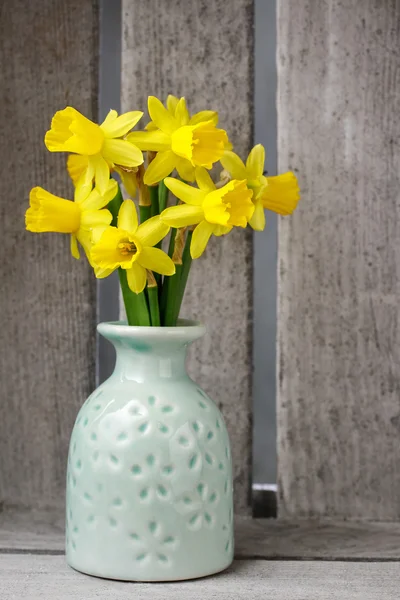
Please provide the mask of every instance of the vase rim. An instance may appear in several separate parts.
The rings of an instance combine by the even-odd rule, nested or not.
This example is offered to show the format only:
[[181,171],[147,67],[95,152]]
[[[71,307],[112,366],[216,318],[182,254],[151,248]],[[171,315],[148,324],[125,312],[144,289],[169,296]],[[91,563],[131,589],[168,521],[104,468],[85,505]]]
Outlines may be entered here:
[[193,341],[203,336],[206,331],[206,327],[198,321],[186,319],[178,319],[177,325],[170,327],[136,326],[127,325],[127,321],[122,320],[118,321],[102,322],[97,325],[97,331],[105,337],[132,338],[152,339],[157,340],[166,339],[186,341]]

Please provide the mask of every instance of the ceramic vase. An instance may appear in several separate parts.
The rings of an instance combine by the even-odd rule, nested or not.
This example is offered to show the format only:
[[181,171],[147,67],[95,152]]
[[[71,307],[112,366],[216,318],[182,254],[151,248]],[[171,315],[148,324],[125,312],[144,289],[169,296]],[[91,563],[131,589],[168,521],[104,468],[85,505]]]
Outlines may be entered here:
[[186,373],[185,362],[187,345],[205,334],[205,327],[189,321],[180,321],[175,328],[132,327],[120,322],[99,324],[98,331],[116,347],[116,365],[113,374],[87,400],[79,412],[71,437],[67,478],[66,555],[70,566],[84,573],[112,579],[139,581],[162,581],[195,578],[218,572],[229,566],[233,557],[232,471],[229,439],[221,413],[215,404]]

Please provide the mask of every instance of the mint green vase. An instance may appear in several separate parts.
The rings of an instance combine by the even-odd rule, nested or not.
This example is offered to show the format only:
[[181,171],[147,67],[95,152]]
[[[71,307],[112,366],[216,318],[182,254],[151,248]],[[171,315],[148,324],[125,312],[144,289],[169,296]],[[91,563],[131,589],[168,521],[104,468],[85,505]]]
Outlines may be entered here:
[[205,327],[189,321],[180,321],[175,328],[132,327],[120,322],[99,324],[98,331],[115,345],[117,357],[114,373],[87,400],[79,412],[71,437],[67,478],[66,554],[69,565],[81,572],[107,578],[137,581],[155,581],[178,580],[201,577],[221,571],[230,565],[233,555],[232,473],[229,439],[221,413],[215,404],[189,377],[185,368],[186,347],[205,334]]

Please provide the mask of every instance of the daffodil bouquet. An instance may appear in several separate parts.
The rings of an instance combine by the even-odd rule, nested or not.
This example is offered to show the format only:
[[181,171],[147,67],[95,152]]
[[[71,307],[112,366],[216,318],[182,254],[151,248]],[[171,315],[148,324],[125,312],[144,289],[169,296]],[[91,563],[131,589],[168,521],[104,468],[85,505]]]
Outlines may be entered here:
[[[55,114],[44,140],[49,152],[68,152],[67,169],[75,187],[73,201],[56,196],[40,187],[32,188],[30,195],[30,206],[26,213],[26,228],[33,232],[56,232],[70,234],[72,255],[79,260],[81,246],[97,278],[103,278],[118,270],[128,323],[143,326],[174,326],[177,322],[192,261],[201,257],[211,237],[227,235],[235,227],[263,230],[265,226],[264,208],[285,216],[292,213],[299,201],[299,189],[295,175],[290,172],[274,177],[264,176],[265,150],[259,143],[252,149],[245,163],[234,153],[226,131],[217,127],[218,112],[205,110],[190,116],[185,99],[169,95],[165,106],[154,96],[148,97],[148,110],[151,120],[143,130],[132,131],[144,114],[138,110],[119,115],[111,109],[101,125],[95,124],[70,106]],[[219,180],[215,184],[209,172],[219,162],[221,166]],[[130,199],[124,199],[116,175]],[[169,242],[162,242],[169,235]]]

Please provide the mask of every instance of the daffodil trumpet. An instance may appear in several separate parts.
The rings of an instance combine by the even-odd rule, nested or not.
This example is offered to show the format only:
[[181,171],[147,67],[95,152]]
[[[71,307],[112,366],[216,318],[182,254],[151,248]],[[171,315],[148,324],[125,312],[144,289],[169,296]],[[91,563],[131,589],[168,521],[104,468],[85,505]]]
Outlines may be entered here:
[[[112,109],[101,124],[95,123],[70,106],[55,113],[44,139],[49,152],[67,152],[67,170],[74,186],[74,192],[65,197],[56,195],[37,185],[31,190],[25,220],[27,230],[36,233],[53,232],[69,234],[72,257],[80,258],[82,248],[97,278],[105,278],[117,270],[128,323],[137,326],[176,326],[192,264],[206,252],[209,243],[218,243],[235,228],[244,229],[248,226],[257,231],[265,229],[265,211],[269,210],[284,216],[290,215],[296,208],[300,195],[297,179],[293,171],[270,177],[265,175],[265,152],[262,145],[256,144],[244,161],[235,153],[226,131],[218,126],[218,112],[205,110],[190,115],[185,99],[169,95],[165,104],[153,96],[148,97],[149,121],[143,130],[135,129],[143,115],[143,111],[133,110],[120,115]],[[209,171],[219,169],[219,181],[214,182]]]

